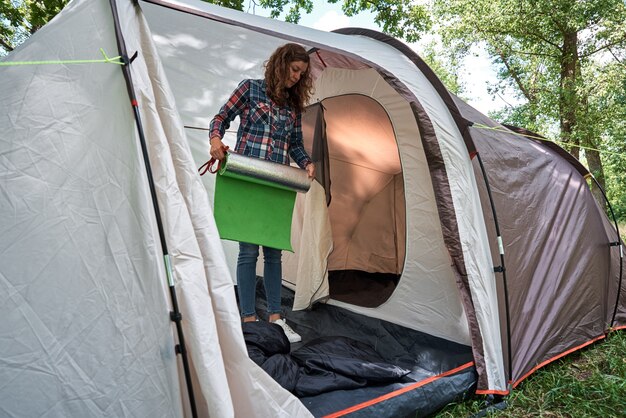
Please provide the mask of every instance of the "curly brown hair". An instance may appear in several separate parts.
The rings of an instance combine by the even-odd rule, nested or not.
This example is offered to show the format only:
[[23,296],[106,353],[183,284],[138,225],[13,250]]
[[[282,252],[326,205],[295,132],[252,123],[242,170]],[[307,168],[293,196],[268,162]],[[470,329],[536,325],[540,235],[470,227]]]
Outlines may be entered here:
[[[310,74],[310,61],[309,56],[305,49],[300,45],[293,43],[288,43],[275,50],[268,60],[265,64],[265,79],[267,86],[267,95],[275,102],[280,105],[289,105],[298,111],[302,111],[308,102],[312,94],[313,84]],[[285,83],[289,76],[289,64],[295,61],[301,61],[307,63],[307,69],[302,73],[299,81],[290,88],[287,88]]]

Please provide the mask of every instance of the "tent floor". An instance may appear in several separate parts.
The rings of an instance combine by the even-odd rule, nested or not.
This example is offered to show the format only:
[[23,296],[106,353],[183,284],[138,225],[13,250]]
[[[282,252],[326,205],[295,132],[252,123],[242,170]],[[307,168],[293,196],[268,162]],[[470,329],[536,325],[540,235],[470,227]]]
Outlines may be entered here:
[[[300,399],[315,417],[320,417],[332,414],[369,417],[420,417],[429,415],[451,402],[459,399],[474,391],[476,376],[470,347],[439,338],[385,321],[368,317],[328,304],[315,304],[312,309],[304,311],[292,311],[294,292],[283,287],[282,299],[284,314],[290,324],[302,337],[302,342],[290,345],[295,350],[310,341],[322,336],[339,336],[348,337],[370,345],[387,361],[412,371],[400,382],[349,390],[338,390]],[[263,285],[261,278],[257,284],[257,311],[263,319],[266,308]]]

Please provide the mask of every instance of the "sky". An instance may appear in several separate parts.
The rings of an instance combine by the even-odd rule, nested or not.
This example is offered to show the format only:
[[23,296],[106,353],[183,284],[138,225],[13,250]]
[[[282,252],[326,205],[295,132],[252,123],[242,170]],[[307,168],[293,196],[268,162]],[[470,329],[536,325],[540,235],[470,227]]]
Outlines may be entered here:
[[[490,82],[494,83],[496,79],[495,73],[485,52],[477,48],[465,60],[460,78],[465,87],[465,91],[463,95],[468,103],[478,110],[485,114],[505,107],[507,103],[514,104],[515,100],[510,97],[498,97],[494,99],[487,93],[487,87]],[[373,14],[365,12],[353,17],[344,16],[340,4],[330,4],[323,0],[314,0],[314,7],[311,14],[303,14],[299,23],[301,25],[311,27],[319,30],[330,31],[334,29],[345,27],[358,27],[378,30],[382,30],[374,22]],[[256,8],[250,7],[245,11],[259,15],[268,16],[268,12],[257,6]],[[422,47],[418,44],[412,44],[411,47],[419,54]]]

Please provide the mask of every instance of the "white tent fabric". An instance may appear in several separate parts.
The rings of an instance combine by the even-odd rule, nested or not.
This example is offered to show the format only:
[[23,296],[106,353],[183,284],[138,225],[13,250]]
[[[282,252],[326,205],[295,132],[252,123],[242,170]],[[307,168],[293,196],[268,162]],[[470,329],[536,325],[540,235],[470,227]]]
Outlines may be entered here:
[[[186,325],[185,329],[195,373],[205,401],[198,404],[207,407],[208,416],[294,416],[308,416],[308,412],[301,403],[252,362],[248,357],[240,329],[240,319],[231,283],[220,246],[217,231],[205,190],[198,177],[168,83],[160,64],[146,24],[142,21],[133,25],[144,30],[137,37],[143,42],[140,47],[149,66],[145,72],[133,65],[134,81],[143,76],[147,91],[140,96],[141,110],[147,137],[151,139],[150,156],[157,184],[157,190],[166,229],[165,234],[170,240],[172,260]],[[123,33],[132,33],[130,27]],[[149,103],[153,97],[155,102]]]
[[[91,65],[34,65],[2,68],[0,79],[0,195],[0,235],[0,313],[5,319],[0,326],[0,382],[2,416],[182,416],[172,329],[168,317],[163,265],[157,257],[159,245],[146,179],[122,75],[118,65],[99,64]],[[11,61],[99,58],[99,47],[115,56],[116,47],[109,4],[103,1],[72,4],[7,59]]]
[[[294,291],[293,310],[302,310],[310,308],[314,303],[327,300],[329,294],[328,271],[328,258],[333,248],[332,234],[324,189],[318,182],[312,181],[310,190],[305,194],[298,194],[294,210],[292,233],[292,244],[296,253],[283,252],[283,276],[291,278],[292,282],[286,281],[285,285]],[[307,257],[298,257],[297,254],[307,254]]]
[[[51,414],[58,416],[183,416],[183,408],[188,408],[178,383],[182,372],[177,370],[166,277],[146,176],[122,72],[113,64],[9,67],[0,85],[3,93],[1,127],[12,136],[2,139],[3,193],[6,197],[1,204],[3,242],[2,256],[2,313],[11,319],[2,335],[18,336],[13,349],[3,344],[0,371],[2,385],[3,414],[15,416]],[[311,416],[304,406],[247,358],[232,286],[205,191],[195,171],[182,126],[146,22],[131,2],[119,2],[120,24],[129,52],[140,51],[130,68],[146,135],[157,195],[183,317],[186,340],[196,383],[196,400],[201,416]],[[110,56],[116,48],[109,2],[75,2],[10,58],[14,61],[91,58],[101,46]]]

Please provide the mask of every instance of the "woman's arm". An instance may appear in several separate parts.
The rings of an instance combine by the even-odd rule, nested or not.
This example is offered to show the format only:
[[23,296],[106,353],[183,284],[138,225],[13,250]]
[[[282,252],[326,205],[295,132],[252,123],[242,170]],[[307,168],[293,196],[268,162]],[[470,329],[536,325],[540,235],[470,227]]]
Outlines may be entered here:
[[289,140],[289,154],[300,167],[307,170],[309,177],[313,177],[315,173],[315,167],[305,149],[303,144],[301,112],[296,112],[296,119]]
[[209,127],[210,133],[209,137],[210,147],[210,153],[212,157],[220,160],[224,158],[224,153],[226,148],[222,141],[223,136],[233,120],[244,111],[249,99],[250,80],[243,80],[231,95],[227,102],[221,107],[219,111],[212,119]]

